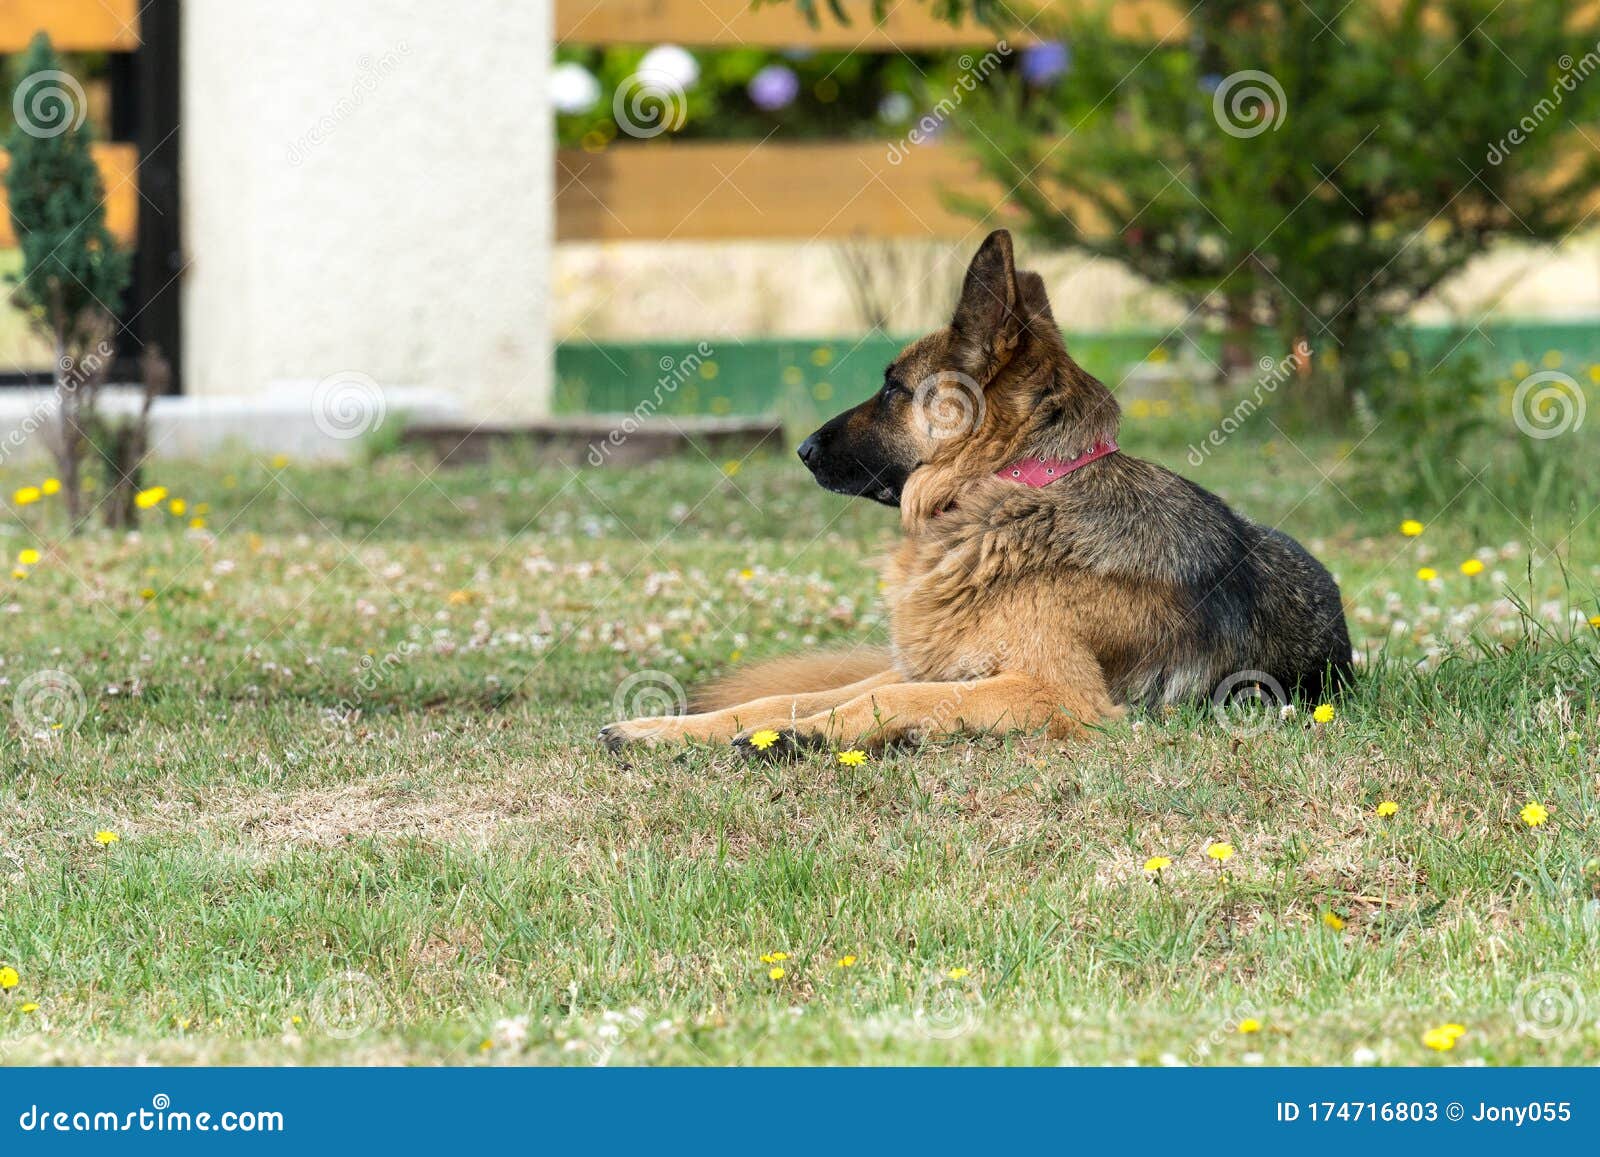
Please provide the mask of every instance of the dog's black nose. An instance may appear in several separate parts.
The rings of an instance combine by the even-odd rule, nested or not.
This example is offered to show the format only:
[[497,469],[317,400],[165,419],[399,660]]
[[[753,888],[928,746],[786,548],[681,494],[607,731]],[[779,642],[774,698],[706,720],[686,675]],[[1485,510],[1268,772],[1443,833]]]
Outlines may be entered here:
[[805,439],[798,448],[797,452],[802,462],[809,466],[820,450],[816,435],[814,434]]

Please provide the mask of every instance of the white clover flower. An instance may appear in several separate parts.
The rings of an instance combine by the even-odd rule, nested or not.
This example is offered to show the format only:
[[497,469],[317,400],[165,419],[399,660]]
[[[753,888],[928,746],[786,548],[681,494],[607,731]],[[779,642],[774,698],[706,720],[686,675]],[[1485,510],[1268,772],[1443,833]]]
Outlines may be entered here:
[[640,62],[637,72],[643,74],[655,72],[664,74],[683,89],[693,88],[701,72],[696,58],[687,50],[675,44],[662,44],[648,51]]
[[551,72],[549,78],[549,92],[551,101],[557,112],[565,114],[578,114],[587,112],[597,104],[601,95],[600,82],[582,65],[575,62],[558,64]]
[[527,1042],[529,1018],[525,1014],[512,1018],[504,1018],[495,1022],[490,1035],[495,1044],[501,1047],[510,1049],[519,1048]]

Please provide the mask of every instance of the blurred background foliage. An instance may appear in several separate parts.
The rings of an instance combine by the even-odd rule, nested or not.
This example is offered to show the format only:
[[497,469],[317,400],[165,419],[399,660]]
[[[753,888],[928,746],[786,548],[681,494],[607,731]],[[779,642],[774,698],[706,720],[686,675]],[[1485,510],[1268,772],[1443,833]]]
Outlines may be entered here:
[[[1051,11],[1037,24],[1072,40],[1077,65],[1041,89],[1002,76],[962,109],[963,134],[1038,236],[1111,259],[1182,294],[1195,309],[1223,317],[1231,337],[1224,368],[1248,370],[1257,354],[1252,337],[1261,324],[1280,329],[1282,349],[1303,336],[1318,354],[1320,416],[1345,415],[1362,380],[1383,369],[1391,324],[1498,240],[1559,241],[1585,222],[1600,173],[1600,153],[1587,147],[1580,130],[1600,109],[1600,85],[1586,86],[1574,72],[1600,39],[1596,9],[1575,0],[1419,0],[1393,5],[1326,0],[1204,0],[1191,12],[1189,42],[1157,51],[1112,31],[1105,12]],[[1541,121],[1520,145],[1496,147],[1525,114]]]

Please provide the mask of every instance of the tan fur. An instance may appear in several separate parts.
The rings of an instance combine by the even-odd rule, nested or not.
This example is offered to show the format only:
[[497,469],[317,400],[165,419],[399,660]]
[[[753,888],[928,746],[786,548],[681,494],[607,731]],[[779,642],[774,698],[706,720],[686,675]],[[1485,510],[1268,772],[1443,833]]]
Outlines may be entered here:
[[743,703],[781,694],[795,695],[843,687],[891,669],[894,664],[890,651],[885,647],[857,646],[838,650],[780,657],[739,667],[729,674],[696,689],[691,697],[690,708],[691,713],[714,712]]

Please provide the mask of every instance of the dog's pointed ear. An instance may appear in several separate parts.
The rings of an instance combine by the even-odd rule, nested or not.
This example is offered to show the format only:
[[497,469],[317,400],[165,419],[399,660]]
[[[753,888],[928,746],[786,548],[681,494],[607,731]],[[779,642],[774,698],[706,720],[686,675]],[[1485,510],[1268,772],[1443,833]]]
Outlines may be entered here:
[[1025,324],[1032,325],[1036,323],[1048,331],[1055,328],[1054,318],[1043,278],[1039,274],[1029,271],[1020,271],[1016,274],[1019,293],[1020,310]]
[[970,263],[951,325],[956,342],[956,355],[962,369],[981,383],[987,383],[1010,359],[1020,340],[1023,319],[1011,235],[1001,228],[988,236]]

